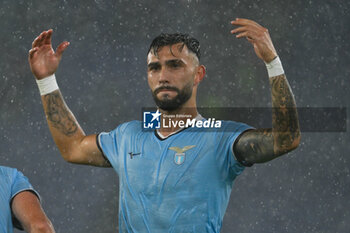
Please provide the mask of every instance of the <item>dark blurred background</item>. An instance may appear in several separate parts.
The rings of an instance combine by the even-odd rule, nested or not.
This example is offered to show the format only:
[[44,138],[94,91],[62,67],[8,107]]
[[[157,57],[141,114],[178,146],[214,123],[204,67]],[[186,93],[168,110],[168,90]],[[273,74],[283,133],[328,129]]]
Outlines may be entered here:
[[[231,29],[230,21],[237,17],[253,19],[268,28],[285,70],[299,107],[349,107],[350,87],[349,43],[350,33],[350,2],[345,0],[243,1],[176,0],[170,1],[87,0],[83,1],[0,0],[0,41],[1,45],[0,72],[0,164],[17,168],[25,174],[42,196],[44,208],[58,232],[101,233],[118,232],[118,178],[113,169],[73,165],[66,163],[61,157],[50,135],[42,109],[39,93],[27,61],[27,54],[34,38],[44,30],[54,29],[53,42],[55,47],[64,39],[71,43],[64,55],[56,75],[62,92],[68,104],[87,134],[113,130],[120,123],[139,118],[142,108],[154,106],[146,81],[146,53],[152,38],[162,32],[187,32],[201,40],[202,62],[207,68],[207,74],[199,89],[198,105],[202,107],[267,107],[271,105],[268,77],[263,62],[257,58],[251,45],[244,39],[237,40],[229,33]],[[349,132],[304,132],[298,149],[274,161],[249,168],[236,180],[221,232],[254,232],[350,232],[350,219]]]

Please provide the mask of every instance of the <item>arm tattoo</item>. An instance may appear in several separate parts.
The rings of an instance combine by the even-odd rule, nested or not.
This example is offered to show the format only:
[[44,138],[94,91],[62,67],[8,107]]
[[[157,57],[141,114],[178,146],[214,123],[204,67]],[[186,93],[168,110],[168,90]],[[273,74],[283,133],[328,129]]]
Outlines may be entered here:
[[72,116],[65,103],[59,91],[55,91],[51,93],[44,96],[45,99],[47,104],[46,107],[46,113],[48,121],[52,123],[50,124],[57,129],[62,133],[67,136],[71,136],[72,135],[77,131],[78,127],[73,116]]
[[300,137],[299,122],[296,107],[295,101],[287,80],[284,74],[271,78],[270,82],[272,90],[272,103],[273,107],[272,112],[272,123],[274,138],[275,145],[274,146],[274,150],[277,155],[288,152],[290,147],[295,144],[296,140],[299,141]]
[[239,137],[234,145],[234,153],[238,161],[242,162],[242,164],[248,163],[249,164],[258,163],[262,163],[270,160],[275,157],[274,150],[274,141],[273,136],[272,129],[258,129],[254,130],[250,130],[242,134],[240,138]]
[[251,130],[242,134],[242,135],[234,145],[234,151],[238,160],[245,161],[249,163],[262,163],[273,159],[296,148],[300,139],[300,135],[299,124],[295,101],[287,80],[284,74],[270,78],[271,89],[272,93],[272,129],[263,129]]

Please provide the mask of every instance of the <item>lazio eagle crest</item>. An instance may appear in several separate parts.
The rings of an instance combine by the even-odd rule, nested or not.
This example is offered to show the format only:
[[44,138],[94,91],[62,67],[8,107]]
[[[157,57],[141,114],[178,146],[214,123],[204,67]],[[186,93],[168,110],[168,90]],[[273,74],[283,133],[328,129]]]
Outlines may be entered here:
[[184,152],[196,146],[197,145],[188,145],[190,146],[186,146],[182,148],[176,147],[170,147],[169,149],[174,151],[178,153],[175,153],[174,158],[174,162],[178,165],[182,165],[180,164],[184,163],[185,159],[185,154]]

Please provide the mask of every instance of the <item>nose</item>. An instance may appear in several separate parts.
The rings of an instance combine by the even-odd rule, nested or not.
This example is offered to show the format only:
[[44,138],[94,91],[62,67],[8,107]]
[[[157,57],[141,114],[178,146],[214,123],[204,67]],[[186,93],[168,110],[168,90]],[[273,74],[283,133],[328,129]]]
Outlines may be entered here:
[[169,83],[169,72],[164,68],[162,68],[159,75],[159,80],[158,80],[160,84]]

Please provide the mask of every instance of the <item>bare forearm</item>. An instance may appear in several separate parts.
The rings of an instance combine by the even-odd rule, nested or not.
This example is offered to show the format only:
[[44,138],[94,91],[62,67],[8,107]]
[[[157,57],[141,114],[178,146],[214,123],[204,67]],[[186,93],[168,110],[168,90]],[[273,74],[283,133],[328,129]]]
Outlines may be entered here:
[[82,140],[85,135],[74,116],[66,104],[59,90],[53,92],[46,95],[42,96],[42,101],[48,125],[54,140],[63,157],[67,160],[73,148]]
[[92,135],[86,136],[72,113],[66,104],[59,90],[58,90],[42,96],[42,100],[47,121],[53,138],[64,159],[71,163],[83,164],[97,166],[110,167],[109,163],[103,156],[96,143],[96,135]]
[[271,91],[272,95],[272,124],[273,146],[273,150],[275,155],[277,156],[287,152],[297,147],[300,141],[300,133],[298,115],[295,101],[291,89],[287,80],[285,74],[284,74],[273,77],[270,78]]
[[33,223],[31,227],[26,231],[29,233],[55,233],[55,231],[50,221],[48,220],[45,221],[36,223]]

